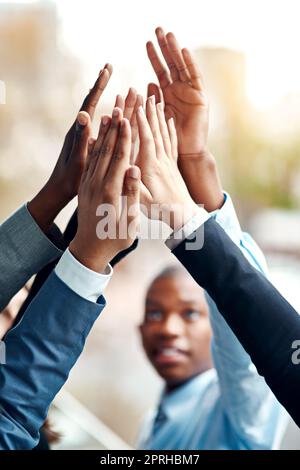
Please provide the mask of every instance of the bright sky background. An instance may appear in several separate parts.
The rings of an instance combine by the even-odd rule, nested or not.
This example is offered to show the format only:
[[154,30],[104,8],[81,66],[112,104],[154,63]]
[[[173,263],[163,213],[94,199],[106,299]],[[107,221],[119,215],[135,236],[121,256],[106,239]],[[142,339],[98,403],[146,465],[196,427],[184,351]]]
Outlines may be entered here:
[[[247,59],[247,86],[248,94],[253,104],[261,108],[272,106],[285,94],[292,91],[300,91],[300,0],[116,0],[112,1],[94,0],[47,0],[57,5],[62,28],[62,41],[82,60],[86,67],[86,74],[90,77],[106,60],[114,64],[116,73],[128,68],[132,70],[131,84],[136,87],[153,78],[145,53],[145,42],[154,37],[154,27],[160,25],[176,33],[182,45],[192,48],[206,45],[228,47],[244,51]],[[120,79],[116,79],[115,88],[122,86]]]

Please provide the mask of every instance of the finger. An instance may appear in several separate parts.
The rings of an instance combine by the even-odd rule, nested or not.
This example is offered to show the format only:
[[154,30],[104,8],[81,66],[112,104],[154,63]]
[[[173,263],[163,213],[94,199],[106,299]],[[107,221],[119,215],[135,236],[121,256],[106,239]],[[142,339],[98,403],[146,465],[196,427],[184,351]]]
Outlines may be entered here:
[[[109,80],[112,73],[112,67],[110,64],[106,64],[103,70],[101,70],[97,79],[94,85],[86,97],[79,111],[84,111],[88,113],[92,120],[94,115],[95,109],[100,98]],[[71,151],[73,145],[73,141],[76,125],[76,120],[72,125],[67,134],[65,138],[63,149],[65,155],[69,155]]]
[[102,116],[100,124],[97,139],[94,144],[91,150],[89,158],[89,166],[88,171],[91,176],[94,172],[97,161],[99,157],[100,150],[103,144],[105,138],[110,128],[111,121],[111,117],[109,116]]
[[112,115],[111,123],[109,130],[106,135],[102,145],[99,152],[99,157],[96,164],[95,171],[96,178],[102,181],[107,173],[109,167],[115,151],[115,147],[118,139],[119,129],[120,123],[122,119],[123,115],[122,110],[118,108],[114,108]]
[[200,91],[204,88],[203,82],[203,78],[201,73],[195,60],[188,49],[184,48],[183,50],[182,48],[182,55],[185,63],[187,67],[191,78],[192,87]]
[[127,228],[127,234],[128,238],[132,239],[136,238],[140,217],[140,212],[139,208],[140,196],[141,176],[140,169],[136,166],[132,166],[127,169],[124,180],[124,187],[123,194],[126,198],[126,203],[123,208],[121,216],[121,219]]
[[174,118],[172,118],[168,120],[168,128],[170,139],[171,144],[171,148],[172,156],[175,161],[177,161],[178,157],[178,143],[177,134],[175,126]]
[[[141,207],[140,207],[145,216],[148,217],[149,214],[146,208],[153,200],[153,195],[143,182],[141,179],[140,186],[140,199]],[[141,173],[141,177],[142,179],[142,175]]]
[[80,111],[86,111],[90,115],[91,119],[93,118],[97,104],[98,104],[99,100],[109,81],[112,73],[112,67],[110,64],[106,64],[104,68],[100,72],[98,77],[94,85],[86,97],[81,107]]
[[113,68],[111,64],[107,63],[106,63],[104,67],[104,70],[105,68],[108,72],[110,76],[111,76],[113,72]]
[[175,63],[170,52],[167,40],[164,32],[162,28],[158,27],[155,31],[160,48],[168,66],[171,76],[172,80],[175,81],[179,80],[179,73],[178,71]]
[[138,154],[139,165],[143,174],[143,168],[145,164],[151,163],[151,161],[155,155],[155,146],[153,136],[143,108],[144,107],[140,106],[137,113],[137,119],[138,131],[140,143],[139,156]]
[[88,141],[88,152],[85,166],[84,171],[82,176],[82,180],[85,179],[87,174],[90,167],[91,161],[92,159],[93,149],[96,142],[96,141],[97,140],[92,137],[90,137]]
[[91,122],[89,114],[83,111],[80,111],[77,117],[75,135],[74,139],[73,146],[70,156],[70,160],[75,160],[79,166],[83,172],[86,162],[88,153],[88,142],[91,135]]
[[161,135],[165,151],[169,158],[172,158],[172,151],[170,137],[167,124],[165,118],[163,104],[159,102],[156,106],[157,114],[159,125]]
[[129,121],[126,119],[122,119],[119,130],[118,139],[116,144],[114,153],[105,179],[111,185],[115,188],[116,194],[121,194],[124,180],[125,173],[128,168],[130,163],[131,145],[131,129]]
[[94,146],[93,151],[93,153],[98,154],[102,146],[105,137],[110,127],[111,121],[111,117],[107,115],[103,115],[105,116],[102,116],[99,128],[97,139]]
[[124,189],[123,194],[127,196],[128,198],[128,207],[129,207],[134,204],[138,204],[139,202],[140,189],[141,177],[141,173],[139,167],[135,166],[132,166],[127,169],[125,176],[124,183]]
[[136,143],[138,134],[137,117],[137,113],[139,106],[143,106],[143,98],[141,95],[137,95],[136,101],[133,113],[131,119],[130,123],[131,127],[132,143],[131,152],[130,163],[133,164],[134,162]]
[[92,137],[90,137],[88,143],[88,154],[91,155],[93,151],[96,141],[96,139]]
[[114,107],[118,107],[119,108],[124,112],[125,104],[123,97],[121,95],[117,95],[115,102],[115,103]]
[[130,88],[126,97],[125,101],[124,118],[128,119],[130,121],[134,111],[137,98],[137,92],[134,88]]
[[156,104],[163,101],[161,90],[155,83],[149,83],[147,89],[147,97],[154,96],[155,96],[155,100]]
[[178,71],[180,80],[184,82],[188,82],[192,80],[189,74],[187,66],[184,61],[183,58],[179,45],[173,33],[167,33],[166,38],[170,52],[170,53]]
[[147,98],[146,107],[146,113],[147,119],[149,123],[154,141],[156,152],[156,156],[159,158],[162,154],[163,146],[163,142],[161,134],[160,129],[159,123],[157,115],[154,96]]
[[[133,112],[131,118],[130,122],[132,130],[133,131],[134,129],[137,130],[137,112],[140,106],[143,106],[143,96],[141,95],[137,95],[135,104]],[[132,137],[132,141],[136,141],[133,139]],[[137,137],[136,135],[135,137]]]
[[146,46],[147,50],[148,57],[150,61],[155,72],[159,82],[162,89],[166,88],[170,83],[171,85],[171,79],[167,70],[163,65],[158,55],[152,42],[147,42]]

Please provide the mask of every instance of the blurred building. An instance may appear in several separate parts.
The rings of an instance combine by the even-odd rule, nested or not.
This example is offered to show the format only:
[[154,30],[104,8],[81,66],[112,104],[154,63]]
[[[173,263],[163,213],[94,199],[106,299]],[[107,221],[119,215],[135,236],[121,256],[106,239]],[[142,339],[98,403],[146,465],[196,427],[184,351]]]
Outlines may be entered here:
[[6,104],[1,106],[0,125],[1,154],[0,159],[0,194],[2,202],[0,216],[4,217],[8,213],[25,198],[40,187],[40,182],[53,166],[57,159],[63,136],[68,124],[74,117],[74,92],[80,81],[77,63],[62,47],[59,42],[59,25],[55,5],[51,2],[40,1],[32,4],[0,3],[0,46],[1,80],[5,83],[6,93]]
[[239,143],[236,138],[243,135],[250,109],[246,93],[246,63],[244,54],[238,51],[225,48],[201,47],[196,52],[196,57],[204,76],[204,80],[208,93],[210,104],[210,132],[212,144],[220,169],[225,186],[234,189],[236,176],[240,169],[235,170],[237,165],[241,166],[243,162],[239,153]]
[[240,204],[246,224],[252,213],[257,211],[262,206],[299,207],[300,167],[300,142],[299,133],[300,127],[299,94],[294,94],[286,98],[277,104],[276,108],[261,110],[254,109],[248,100],[246,87],[247,65],[244,53],[224,48],[205,47],[196,50],[196,57],[203,73],[211,105],[210,122],[211,134],[211,145],[219,165],[224,185]]
[[203,72],[205,85],[208,91],[213,115],[211,119],[212,129],[217,129],[219,131],[227,132],[228,128],[234,120],[245,119],[245,112],[247,113],[249,106],[246,93],[246,62],[244,53],[226,48],[203,47],[196,50],[196,57]]

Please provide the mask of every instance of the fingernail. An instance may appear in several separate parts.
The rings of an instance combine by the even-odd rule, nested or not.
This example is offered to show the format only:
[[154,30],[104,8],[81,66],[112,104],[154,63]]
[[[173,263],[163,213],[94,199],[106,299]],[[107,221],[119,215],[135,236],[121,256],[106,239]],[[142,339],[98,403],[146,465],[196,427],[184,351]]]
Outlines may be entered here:
[[140,173],[140,171],[138,167],[134,166],[132,167],[130,167],[128,171],[128,175],[132,178],[135,179],[139,179]]
[[95,141],[93,137],[90,137],[88,140],[88,144],[91,145],[95,142],[93,141]]
[[121,129],[124,129],[126,125],[126,124],[128,121],[128,120],[124,118],[123,120],[122,118],[121,125]]
[[81,132],[86,126],[88,122],[88,118],[87,117],[85,114],[79,113],[77,117],[76,124],[76,130],[77,132]]
[[163,106],[162,102],[158,102],[160,103],[157,103],[157,107],[159,111],[163,111]]
[[102,125],[105,126],[108,124],[109,120],[110,119],[106,116],[102,117]]
[[154,105],[155,103],[155,96],[153,95],[151,95],[148,99],[151,105]]
[[85,114],[81,113],[79,113],[77,119],[77,120],[80,125],[85,126],[87,124],[88,120],[87,116]]
[[138,108],[138,112],[142,115],[146,114],[144,112],[143,106],[141,104]]
[[114,108],[112,116],[115,117],[117,117],[119,114],[119,109],[118,108]]

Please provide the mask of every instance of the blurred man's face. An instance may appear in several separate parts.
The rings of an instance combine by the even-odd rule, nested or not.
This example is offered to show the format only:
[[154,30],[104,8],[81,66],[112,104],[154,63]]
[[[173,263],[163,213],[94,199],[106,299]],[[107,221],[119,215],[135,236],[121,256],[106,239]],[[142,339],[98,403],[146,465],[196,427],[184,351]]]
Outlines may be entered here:
[[140,327],[144,349],[150,361],[158,373],[167,383],[169,387],[175,386],[180,384],[212,367],[210,350],[211,330],[208,314],[208,307],[203,291],[188,274],[179,273],[171,276],[156,279],[150,287],[146,297],[145,314],[144,322]]

